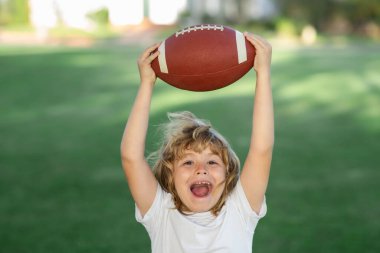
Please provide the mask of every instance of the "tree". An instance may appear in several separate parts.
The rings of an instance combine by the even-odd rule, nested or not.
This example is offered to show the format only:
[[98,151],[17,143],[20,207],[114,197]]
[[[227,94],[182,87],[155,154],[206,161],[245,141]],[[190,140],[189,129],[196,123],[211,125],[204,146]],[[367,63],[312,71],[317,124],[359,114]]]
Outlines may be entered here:
[[29,9],[28,0],[6,0],[4,1],[0,1],[0,25],[25,25],[29,24]]
[[296,23],[311,24],[319,30],[325,30],[338,18],[349,24],[355,29],[369,22],[373,22],[380,26],[380,1],[376,0],[322,0],[314,1],[292,0],[277,0],[280,10],[282,16],[294,20]]

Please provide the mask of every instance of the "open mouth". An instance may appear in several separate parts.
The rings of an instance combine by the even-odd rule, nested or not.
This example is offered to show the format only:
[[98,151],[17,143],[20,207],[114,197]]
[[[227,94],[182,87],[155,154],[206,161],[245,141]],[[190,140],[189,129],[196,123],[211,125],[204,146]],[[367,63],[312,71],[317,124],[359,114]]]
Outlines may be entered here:
[[193,183],[190,187],[190,189],[194,196],[201,198],[204,197],[208,196],[210,194],[212,187],[211,183],[206,181],[200,181]]

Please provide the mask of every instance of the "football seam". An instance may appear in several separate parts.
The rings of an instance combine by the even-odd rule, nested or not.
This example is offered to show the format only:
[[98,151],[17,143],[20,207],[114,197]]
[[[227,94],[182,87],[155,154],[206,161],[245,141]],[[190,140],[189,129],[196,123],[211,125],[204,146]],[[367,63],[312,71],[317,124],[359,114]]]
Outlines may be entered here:
[[193,31],[197,31],[201,30],[201,31],[205,30],[212,31],[212,30],[217,31],[217,30],[224,31],[224,26],[212,25],[202,25],[198,26],[188,27],[180,31],[176,32],[175,37],[177,37]]

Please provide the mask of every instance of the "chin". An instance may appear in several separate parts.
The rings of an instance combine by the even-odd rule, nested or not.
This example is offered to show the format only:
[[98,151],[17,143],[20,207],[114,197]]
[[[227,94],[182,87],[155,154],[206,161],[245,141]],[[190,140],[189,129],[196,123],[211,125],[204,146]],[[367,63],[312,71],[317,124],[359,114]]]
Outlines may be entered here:
[[186,201],[184,202],[187,207],[190,211],[191,212],[199,213],[202,212],[207,212],[209,211],[217,204],[218,200],[212,199],[211,200],[212,196],[210,194],[209,196],[202,198],[200,198],[192,196],[190,197],[190,201]]

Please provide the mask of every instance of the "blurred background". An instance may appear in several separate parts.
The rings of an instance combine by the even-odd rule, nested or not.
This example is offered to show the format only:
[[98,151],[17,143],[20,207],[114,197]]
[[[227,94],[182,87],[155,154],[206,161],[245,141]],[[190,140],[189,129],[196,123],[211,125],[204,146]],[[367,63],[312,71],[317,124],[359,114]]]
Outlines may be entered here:
[[84,40],[94,38],[111,38],[117,36],[133,36],[137,29],[178,27],[182,27],[202,23],[220,23],[246,27],[261,31],[262,30],[269,31],[284,37],[299,38],[305,43],[314,43],[319,36],[355,36],[380,41],[380,2],[373,0],[325,0],[309,2],[298,0],[174,0],[139,0],[131,1],[109,0],[83,0],[79,1],[65,0],[0,0],[0,24],[1,28],[0,39],[1,43],[16,42],[24,38],[31,42],[57,43],[60,38],[75,37],[80,37]]
[[[146,46],[164,39],[185,26],[203,23],[220,23],[242,31],[258,32],[273,44],[272,82],[275,108],[276,138],[271,177],[267,194],[268,214],[258,225],[254,239],[254,252],[380,252],[380,187],[380,155],[380,2],[376,0],[328,0],[312,1],[290,0],[49,0],[0,0],[0,252],[150,252],[149,238],[143,227],[135,221],[133,203],[120,164],[119,147],[125,123],[139,85],[139,78],[136,60]],[[147,154],[157,148],[160,134],[155,127],[165,121],[167,111],[190,110],[200,117],[208,119],[228,139],[242,161],[248,149],[255,78],[253,70],[236,83],[217,91],[199,93],[177,90],[158,79],[152,103],[151,124],[147,141]]]

